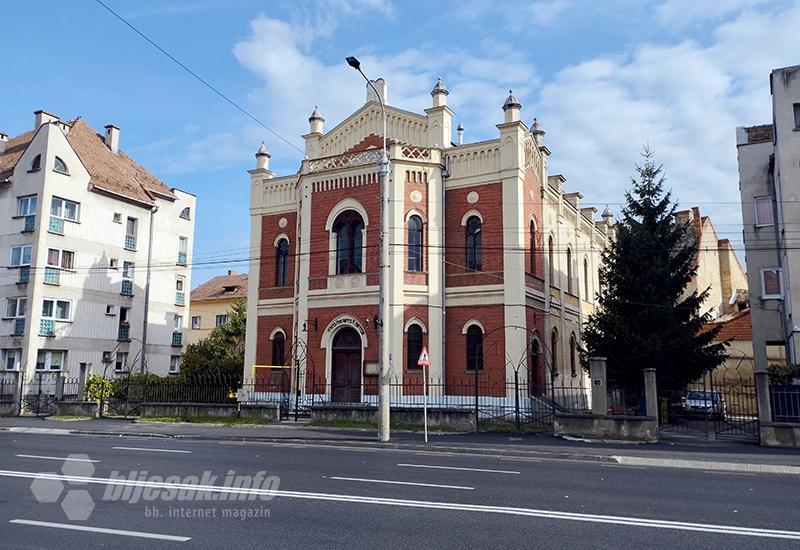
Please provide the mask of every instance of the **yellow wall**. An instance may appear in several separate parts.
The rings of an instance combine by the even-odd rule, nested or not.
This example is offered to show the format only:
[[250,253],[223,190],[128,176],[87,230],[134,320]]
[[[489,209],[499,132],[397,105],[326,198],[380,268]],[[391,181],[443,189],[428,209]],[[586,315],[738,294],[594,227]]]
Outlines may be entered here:
[[230,299],[226,300],[210,300],[206,301],[194,300],[191,301],[190,309],[192,317],[201,316],[200,330],[192,328],[192,319],[188,319],[188,343],[191,344],[209,336],[210,332],[216,325],[216,316],[219,315],[227,314],[237,299]]

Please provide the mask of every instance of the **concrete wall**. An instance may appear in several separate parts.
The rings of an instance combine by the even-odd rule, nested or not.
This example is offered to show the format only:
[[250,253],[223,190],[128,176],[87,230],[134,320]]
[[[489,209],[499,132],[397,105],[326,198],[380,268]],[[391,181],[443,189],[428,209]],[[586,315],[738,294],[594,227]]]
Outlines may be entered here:
[[[233,404],[216,404],[174,403],[145,403],[138,406],[138,412],[141,417],[172,417],[187,418],[206,417],[233,418],[237,417],[237,406]],[[277,405],[241,406],[241,417],[248,418],[258,418],[273,421],[277,420]]]
[[594,416],[590,414],[578,414],[556,413],[554,421],[554,435],[580,437],[590,439],[603,439],[654,442],[658,440],[658,426],[656,418],[652,417],[626,416]]
[[[368,406],[349,405],[345,406],[327,405],[312,408],[311,415],[311,423],[321,421],[325,422],[346,421],[373,423],[377,423],[376,408]],[[439,429],[451,431],[476,431],[474,412],[460,409],[428,409],[428,428],[433,429]],[[391,415],[392,422],[423,427],[423,410],[419,408],[411,408],[393,407]]]
[[89,401],[60,401],[56,403],[56,410],[55,415],[60,416],[82,416],[93,417],[97,416],[98,406],[97,402]]
[[772,423],[762,422],[760,426],[760,442],[761,446],[776,447],[800,448],[800,424],[780,423]]

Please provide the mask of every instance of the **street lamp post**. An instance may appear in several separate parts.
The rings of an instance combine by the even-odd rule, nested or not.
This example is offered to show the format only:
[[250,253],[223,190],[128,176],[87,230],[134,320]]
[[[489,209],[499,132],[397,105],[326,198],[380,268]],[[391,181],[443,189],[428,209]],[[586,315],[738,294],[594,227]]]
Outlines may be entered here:
[[380,256],[379,289],[380,316],[379,329],[379,384],[378,411],[379,441],[386,441],[390,440],[389,373],[390,354],[386,336],[386,328],[391,315],[388,295],[389,265],[389,251],[388,194],[387,178],[389,170],[389,161],[386,148],[386,131],[387,121],[385,108],[382,97],[372,82],[363,72],[360,67],[360,62],[353,56],[346,58],[348,65],[358,71],[366,81],[377,97],[381,111],[383,125],[381,158],[379,162],[380,208]]

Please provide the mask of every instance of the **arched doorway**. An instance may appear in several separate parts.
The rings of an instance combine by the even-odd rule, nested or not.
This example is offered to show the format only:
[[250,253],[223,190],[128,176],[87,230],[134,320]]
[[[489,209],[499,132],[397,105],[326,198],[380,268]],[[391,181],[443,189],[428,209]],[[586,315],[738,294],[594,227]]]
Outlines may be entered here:
[[361,402],[361,359],[362,345],[360,335],[353,328],[346,328],[339,331],[334,338],[332,349],[331,378],[332,385],[331,398],[332,402]]

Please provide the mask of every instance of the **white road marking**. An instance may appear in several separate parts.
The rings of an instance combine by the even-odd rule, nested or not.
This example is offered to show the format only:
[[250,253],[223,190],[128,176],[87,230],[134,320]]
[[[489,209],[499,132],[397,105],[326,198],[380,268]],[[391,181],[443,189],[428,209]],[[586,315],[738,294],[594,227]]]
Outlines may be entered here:
[[390,480],[381,480],[362,478],[355,478],[331,476],[326,479],[349,481],[366,482],[384,484],[406,485],[413,486],[440,488],[467,490],[474,490],[474,487],[460,486],[436,484],[432,484],[415,482],[410,482]]
[[22,454],[15,454],[16,457],[26,458],[43,459],[55,460],[64,461],[87,462],[92,463],[96,463],[100,462],[99,460],[76,458],[64,457],[57,457],[45,456]]
[[77,483],[109,485],[137,486],[167,489],[255,495],[257,496],[354,503],[415,508],[501,514],[548,519],[663,529],[724,534],[729,535],[796,540],[800,540],[800,531],[779,530],[716,524],[709,524],[618,516],[565,512],[550,510],[482,505],[448,502],[426,501],[352,495],[263,489],[250,489],[210,485],[171,483],[122,479],[64,475],[32,472],[0,470],[0,477],[56,480]]
[[460,471],[466,471],[488,473],[511,474],[520,474],[520,471],[497,470],[493,469],[486,469],[448,466],[430,465],[416,464],[400,463],[396,466],[403,467],[423,468],[430,469],[455,470]]
[[20,519],[12,519],[9,523],[35,526],[81,531],[117,535],[142,538],[185,542],[191,540],[191,537],[178,536],[144,532],[104,528],[81,525],[48,522]]
[[116,446],[111,449],[121,450],[140,451],[165,452],[170,453],[184,453],[188,454],[193,451],[185,450],[164,449],[154,448],[146,448],[128,447]]

